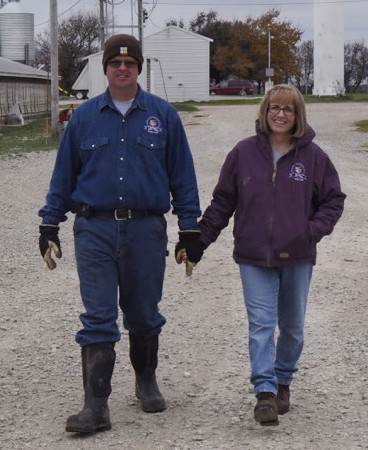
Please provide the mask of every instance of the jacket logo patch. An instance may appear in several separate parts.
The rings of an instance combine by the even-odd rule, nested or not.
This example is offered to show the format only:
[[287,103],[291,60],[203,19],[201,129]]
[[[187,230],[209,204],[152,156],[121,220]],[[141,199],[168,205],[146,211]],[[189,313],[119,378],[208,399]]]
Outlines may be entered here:
[[295,180],[296,181],[303,182],[307,181],[306,171],[304,166],[300,163],[295,163],[291,168],[289,175],[289,178],[291,178]]
[[162,130],[160,122],[158,118],[152,116],[147,119],[146,124],[144,128],[148,133],[157,134],[161,132],[162,132]]

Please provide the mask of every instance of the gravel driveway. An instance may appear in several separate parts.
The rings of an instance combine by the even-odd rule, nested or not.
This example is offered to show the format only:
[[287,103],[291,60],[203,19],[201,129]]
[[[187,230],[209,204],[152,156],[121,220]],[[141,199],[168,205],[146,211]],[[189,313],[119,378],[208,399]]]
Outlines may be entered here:
[[[66,450],[70,449],[169,450],[275,449],[280,450],[347,450],[368,449],[368,279],[367,275],[368,223],[368,136],[355,130],[351,123],[368,117],[367,103],[307,104],[309,122],[317,132],[317,141],[331,157],[340,173],[343,189],[347,194],[346,209],[333,234],[319,243],[319,255],[314,274],[307,319],[305,348],[292,389],[292,405],[290,413],[282,416],[278,427],[261,427],[253,421],[254,396],[249,380],[250,371],[247,347],[247,324],[238,269],[232,258],[232,238],[230,225],[208,250],[191,278],[185,277],[184,268],[174,262],[173,251],[177,235],[176,218],[168,214],[169,250],[165,288],[161,308],[168,321],[162,335],[158,373],[161,389],[167,400],[168,409],[162,413],[149,415],[142,412],[134,396],[133,372],[127,354],[127,333],[116,347],[117,359],[110,402],[113,430],[84,438],[64,433],[65,418],[80,409],[82,398],[80,351],[74,340],[74,334],[79,328],[80,299],[73,250],[72,219],[61,226],[62,257],[55,272],[47,270],[38,252],[38,210],[43,204],[56,152],[36,153],[0,161],[1,296],[0,343],[0,446],[1,450],[28,449]],[[207,206],[225,156],[238,140],[253,133],[257,105],[222,107],[213,105],[201,107],[198,112],[182,114],[196,164],[203,210]]]

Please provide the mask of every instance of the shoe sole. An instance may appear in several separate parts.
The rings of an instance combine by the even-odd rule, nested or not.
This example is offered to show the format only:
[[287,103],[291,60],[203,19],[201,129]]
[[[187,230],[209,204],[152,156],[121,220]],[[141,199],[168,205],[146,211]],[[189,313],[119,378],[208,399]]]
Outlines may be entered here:
[[277,426],[279,425],[279,421],[277,419],[276,421],[266,422],[260,422],[260,425],[263,426]]
[[164,402],[160,404],[152,405],[142,404],[142,401],[141,404],[141,408],[144,412],[149,413],[158,413],[163,411],[167,409],[166,403]]
[[83,434],[89,434],[97,432],[102,432],[111,430],[111,424],[105,424],[107,425],[102,425],[98,427],[94,428],[84,429],[77,427],[70,426],[66,426],[65,431],[68,432],[73,432]]

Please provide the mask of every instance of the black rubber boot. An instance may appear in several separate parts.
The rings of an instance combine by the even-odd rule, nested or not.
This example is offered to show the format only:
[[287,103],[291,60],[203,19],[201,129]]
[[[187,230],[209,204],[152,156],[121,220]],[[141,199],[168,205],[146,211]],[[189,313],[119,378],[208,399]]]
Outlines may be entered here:
[[116,354],[114,348],[114,343],[102,343],[82,347],[82,359],[83,381],[85,396],[83,409],[77,414],[69,416],[66,423],[66,432],[89,433],[110,430],[111,426],[109,411],[107,402],[108,398],[111,393],[111,379],[114,367]]
[[161,412],[166,409],[166,405],[165,400],[160,392],[157,384],[155,372],[157,367],[158,361],[157,355],[158,353],[158,336],[147,338],[138,337],[130,333],[129,335],[130,343],[130,357],[132,365],[135,371],[136,379],[136,396],[141,402],[141,407],[144,412],[151,413]]

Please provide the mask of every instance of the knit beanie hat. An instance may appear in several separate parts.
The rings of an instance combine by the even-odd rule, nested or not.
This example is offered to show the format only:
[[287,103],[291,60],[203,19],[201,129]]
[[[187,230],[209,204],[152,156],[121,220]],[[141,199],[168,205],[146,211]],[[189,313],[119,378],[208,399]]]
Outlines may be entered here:
[[134,58],[138,61],[138,70],[140,74],[141,72],[144,59],[142,54],[141,45],[139,41],[133,36],[124,34],[119,34],[111,37],[107,40],[105,44],[102,62],[105,75],[108,61],[116,56],[130,56]]

